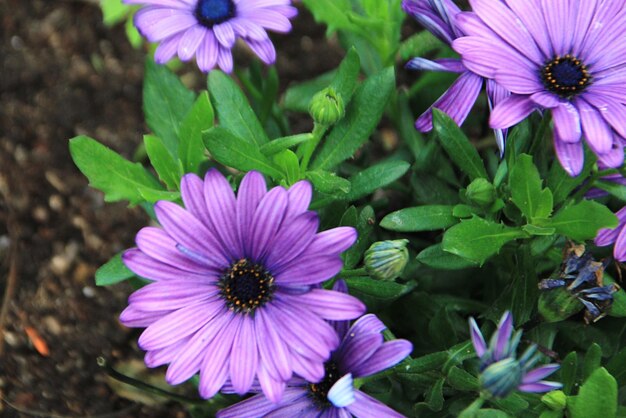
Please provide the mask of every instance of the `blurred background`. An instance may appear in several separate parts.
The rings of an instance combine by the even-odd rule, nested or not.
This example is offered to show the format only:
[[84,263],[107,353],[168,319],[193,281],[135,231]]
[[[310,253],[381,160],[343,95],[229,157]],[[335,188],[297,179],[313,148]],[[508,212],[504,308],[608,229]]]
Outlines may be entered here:
[[[43,417],[185,417],[190,415],[183,406],[165,398],[132,391],[132,387],[115,383],[95,361],[100,355],[118,370],[163,385],[163,369],[145,372],[142,353],[135,344],[140,331],[123,328],[117,319],[132,289],[126,283],[99,289],[94,282],[94,271],[116,253],[133,245],[134,234],[149,221],[140,208],[129,208],[124,204],[105,204],[101,193],[88,187],[87,182],[71,161],[67,144],[69,138],[82,134],[91,136],[131,159],[146,130],[141,109],[143,66],[147,51],[131,47],[123,26],[105,27],[98,0],[4,0],[0,1],[0,255],[0,417],[38,416]],[[278,51],[277,67],[283,91],[290,83],[311,78],[335,67],[344,55],[339,47],[324,38],[324,27],[316,24],[303,8],[290,35],[273,35]],[[205,87],[205,77],[191,63],[178,69],[184,83],[197,90]],[[250,61],[246,50],[240,47],[234,60],[240,65]],[[182,388],[183,396],[197,397],[193,388]]]

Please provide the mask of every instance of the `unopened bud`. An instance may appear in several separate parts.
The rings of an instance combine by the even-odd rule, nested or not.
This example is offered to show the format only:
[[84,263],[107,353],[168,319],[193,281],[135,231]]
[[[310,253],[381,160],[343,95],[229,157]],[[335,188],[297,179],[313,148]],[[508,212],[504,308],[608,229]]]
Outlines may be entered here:
[[408,240],[403,239],[399,240],[390,240],[377,242],[371,245],[365,253],[365,269],[371,277],[382,280],[393,280],[402,274],[408,261],[408,251],[406,247]]
[[563,391],[559,390],[555,390],[548,393],[541,397],[541,401],[547,406],[551,409],[555,411],[560,411],[565,409],[567,402],[567,396]]
[[496,192],[495,188],[493,184],[487,180],[482,178],[478,178],[473,181],[469,185],[466,190],[466,196],[471,202],[480,206],[486,206],[491,205],[495,201],[496,197]]
[[501,398],[505,397],[518,387],[522,380],[523,372],[522,368],[519,362],[513,358],[509,357],[489,365],[480,375],[479,380],[481,387],[495,397]]
[[328,126],[336,123],[343,118],[345,111],[342,97],[331,86],[314,95],[309,106],[309,113],[315,122],[321,125]]

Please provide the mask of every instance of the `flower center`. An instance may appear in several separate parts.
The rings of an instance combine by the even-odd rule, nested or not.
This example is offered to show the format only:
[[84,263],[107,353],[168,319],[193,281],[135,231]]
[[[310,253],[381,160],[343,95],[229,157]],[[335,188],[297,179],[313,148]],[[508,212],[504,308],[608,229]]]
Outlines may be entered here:
[[217,24],[224,22],[234,17],[236,9],[233,0],[198,0],[194,14],[199,23],[208,28],[210,28]]
[[542,78],[546,87],[552,92],[564,98],[569,98],[583,91],[590,83],[591,77],[585,65],[577,58],[569,54],[562,57],[558,56],[546,63],[541,73]]
[[274,290],[274,277],[260,265],[254,264],[245,259],[241,259],[236,263],[223,275],[218,284],[221,289],[221,295],[230,309],[238,313],[250,314],[257,308],[264,305],[272,298]]
[[320,410],[333,405],[328,399],[328,392],[339,379],[341,377],[336,363],[330,361],[325,363],[324,367],[325,369],[325,377],[318,383],[312,383],[308,385],[309,395],[313,402]]

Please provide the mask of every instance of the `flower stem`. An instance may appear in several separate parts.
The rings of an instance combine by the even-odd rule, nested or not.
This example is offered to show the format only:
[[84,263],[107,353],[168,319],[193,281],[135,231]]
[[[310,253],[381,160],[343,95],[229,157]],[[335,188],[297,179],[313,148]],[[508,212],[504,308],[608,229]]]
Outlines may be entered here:
[[307,142],[303,144],[300,149],[302,154],[301,168],[303,172],[307,172],[306,171],[313,153],[319,144],[322,138],[326,132],[328,128],[328,126],[315,123],[312,133],[313,138]]

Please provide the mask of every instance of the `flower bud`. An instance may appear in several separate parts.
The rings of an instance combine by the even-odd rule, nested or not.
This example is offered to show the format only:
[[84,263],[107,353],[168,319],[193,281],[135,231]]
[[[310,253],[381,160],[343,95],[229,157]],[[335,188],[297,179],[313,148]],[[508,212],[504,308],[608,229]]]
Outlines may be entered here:
[[548,393],[541,397],[541,401],[547,406],[551,409],[555,411],[560,411],[565,409],[567,401],[567,396],[563,391],[559,390],[555,390]]
[[495,201],[496,197],[496,192],[495,188],[493,184],[487,180],[482,178],[478,178],[473,181],[469,185],[466,190],[466,196],[469,201],[480,206],[486,206],[491,205]]
[[489,365],[480,375],[479,380],[481,387],[486,391],[495,397],[501,398],[505,397],[518,387],[522,380],[523,372],[521,365],[516,359],[509,357]]
[[345,111],[342,97],[331,86],[314,95],[309,105],[309,113],[315,122],[318,124],[326,126],[333,125],[343,118]]
[[371,245],[365,253],[365,269],[371,277],[382,280],[393,280],[399,276],[403,271],[408,261],[408,251],[406,247],[408,240],[402,239],[400,240],[389,240],[377,242]]

